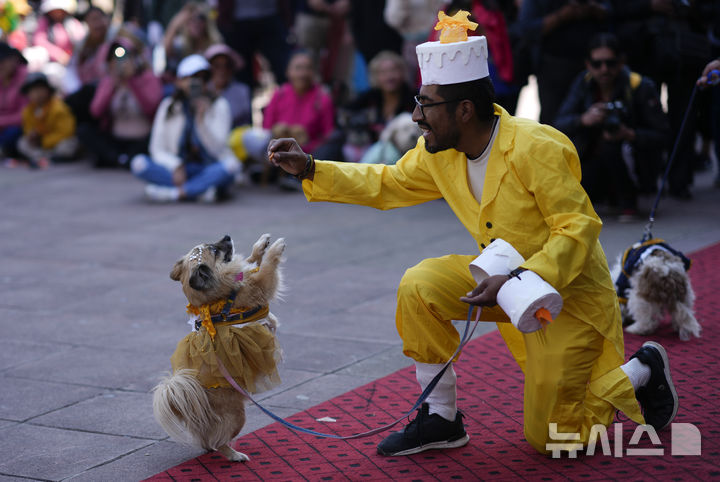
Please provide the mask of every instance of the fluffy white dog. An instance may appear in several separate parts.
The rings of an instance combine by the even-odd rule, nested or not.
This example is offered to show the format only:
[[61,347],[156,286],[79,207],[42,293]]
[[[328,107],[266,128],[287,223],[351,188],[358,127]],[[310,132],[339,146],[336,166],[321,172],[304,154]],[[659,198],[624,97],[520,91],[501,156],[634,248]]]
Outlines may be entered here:
[[682,340],[687,341],[693,336],[699,337],[701,329],[693,310],[695,296],[686,270],[689,266],[689,260],[680,253],[670,249],[663,242],[641,246],[634,246],[629,250],[631,259],[628,264],[628,252],[617,262],[612,271],[612,275],[618,289],[625,332],[641,335],[648,335],[655,332],[665,313],[670,312],[672,326]]
[[395,164],[407,151],[411,149],[417,144],[418,138],[422,133],[420,129],[412,119],[412,115],[406,112],[398,115],[389,122],[380,135],[379,141],[372,145],[359,162],[365,163],[386,164]]

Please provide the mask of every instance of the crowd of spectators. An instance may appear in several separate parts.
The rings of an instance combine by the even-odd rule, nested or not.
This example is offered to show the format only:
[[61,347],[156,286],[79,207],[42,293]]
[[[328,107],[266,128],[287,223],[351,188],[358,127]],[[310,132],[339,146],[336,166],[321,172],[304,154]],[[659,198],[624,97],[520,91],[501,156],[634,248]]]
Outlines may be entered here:
[[[88,160],[96,167],[127,169],[145,182],[147,198],[158,201],[224,199],[236,184],[276,182],[285,189],[299,190],[299,183],[272,170],[265,155],[271,137],[290,136],[315,157],[353,162],[395,162],[408,147],[407,140],[417,136],[409,120],[420,81],[414,49],[421,42],[437,39],[437,11],[468,10],[488,42],[490,74],[499,104],[514,114],[520,91],[531,75],[537,80],[541,122],[553,125],[568,135],[578,148],[583,168],[583,184],[593,201],[616,207],[623,219],[635,219],[638,195],[655,194],[672,144],[678,135],[693,87],[704,66],[720,53],[720,4],[701,0],[229,0],[193,1],[102,0],[0,0],[0,157],[7,165],[43,168],[55,163]],[[705,88],[685,125],[688,134],[680,145],[668,181],[670,195],[690,199],[694,170],[708,168],[709,146],[720,145],[717,132],[720,96]],[[668,96],[660,102],[663,85]]]

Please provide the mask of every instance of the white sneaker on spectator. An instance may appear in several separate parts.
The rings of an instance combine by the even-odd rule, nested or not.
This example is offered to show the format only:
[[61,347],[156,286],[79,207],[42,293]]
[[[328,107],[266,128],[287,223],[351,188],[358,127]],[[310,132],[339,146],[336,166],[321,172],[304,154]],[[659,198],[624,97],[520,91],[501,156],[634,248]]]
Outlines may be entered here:
[[147,184],[145,187],[145,194],[148,199],[155,202],[174,202],[179,200],[179,190],[175,187],[163,186],[155,184]]
[[235,174],[234,179],[235,185],[240,186],[244,186],[248,185],[248,176],[241,170],[240,170]]
[[198,199],[201,202],[210,204],[216,202],[218,197],[217,194],[217,190],[215,187],[211,187],[199,196]]

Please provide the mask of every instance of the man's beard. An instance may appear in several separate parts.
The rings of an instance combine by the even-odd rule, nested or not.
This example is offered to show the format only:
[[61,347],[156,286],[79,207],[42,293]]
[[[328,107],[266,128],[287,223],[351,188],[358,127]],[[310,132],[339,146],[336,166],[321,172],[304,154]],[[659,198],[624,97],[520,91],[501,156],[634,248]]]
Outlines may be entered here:
[[443,139],[437,139],[437,143],[431,146],[425,141],[425,147],[426,151],[432,154],[453,148],[455,148],[458,144],[460,135],[456,128],[456,124],[454,124],[448,129],[450,133],[446,135]]

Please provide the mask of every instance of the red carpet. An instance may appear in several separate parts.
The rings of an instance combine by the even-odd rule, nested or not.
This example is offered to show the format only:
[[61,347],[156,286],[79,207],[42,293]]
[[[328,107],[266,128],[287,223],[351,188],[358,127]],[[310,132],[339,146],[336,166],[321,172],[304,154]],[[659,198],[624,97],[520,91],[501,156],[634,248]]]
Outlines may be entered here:
[[[623,429],[621,450],[617,452],[613,426],[608,431],[611,454],[604,455],[599,442],[594,456],[579,455],[577,459],[554,459],[538,454],[524,441],[522,429],[522,375],[497,332],[476,339],[467,346],[456,368],[459,380],[459,406],[466,414],[465,423],[471,441],[463,448],[441,451],[430,451],[406,457],[388,458],[376,455],[375,446],[387,433],[350,441],[340,441],[296,433],[276,423],[235,440],[235,448],[249,455],[251,460],[243,464],[228,463],[221,455],[207,454],[170,469],[147,480],[302,480],[325,481],[350,480],[523,480],[597,480],[620,479],[647,480],[720,480],[720,388],[717,345],[720,340],[720,270],[720,243],[691,255],[693,262],[690,272],[696,296],[696,315],[703,328],[702,338],[682,343],[667,323],[651,338],[663,344],[670,356],[673,377],[680,399],[680,406],[675,423],[693,424],[701,433],[702,455],[672,456],[671,430],[659,432],[660,444],[654,446],[646,433],[635,446],[629,443],[637,426],[632,421],[617,419]],[[419,393],[413,369],[408,368],[290,417],[289,422],[321,432],[347,435],[365,431],[391,422],[407,410]],[[629,335],[625,337],[626,357],[635,352],[647,338]],[[640,448],[662,450],[662,455],[629,455],[628,450]],[[337,423],[322,423],[315,420],[327,416],[337,419]]]

